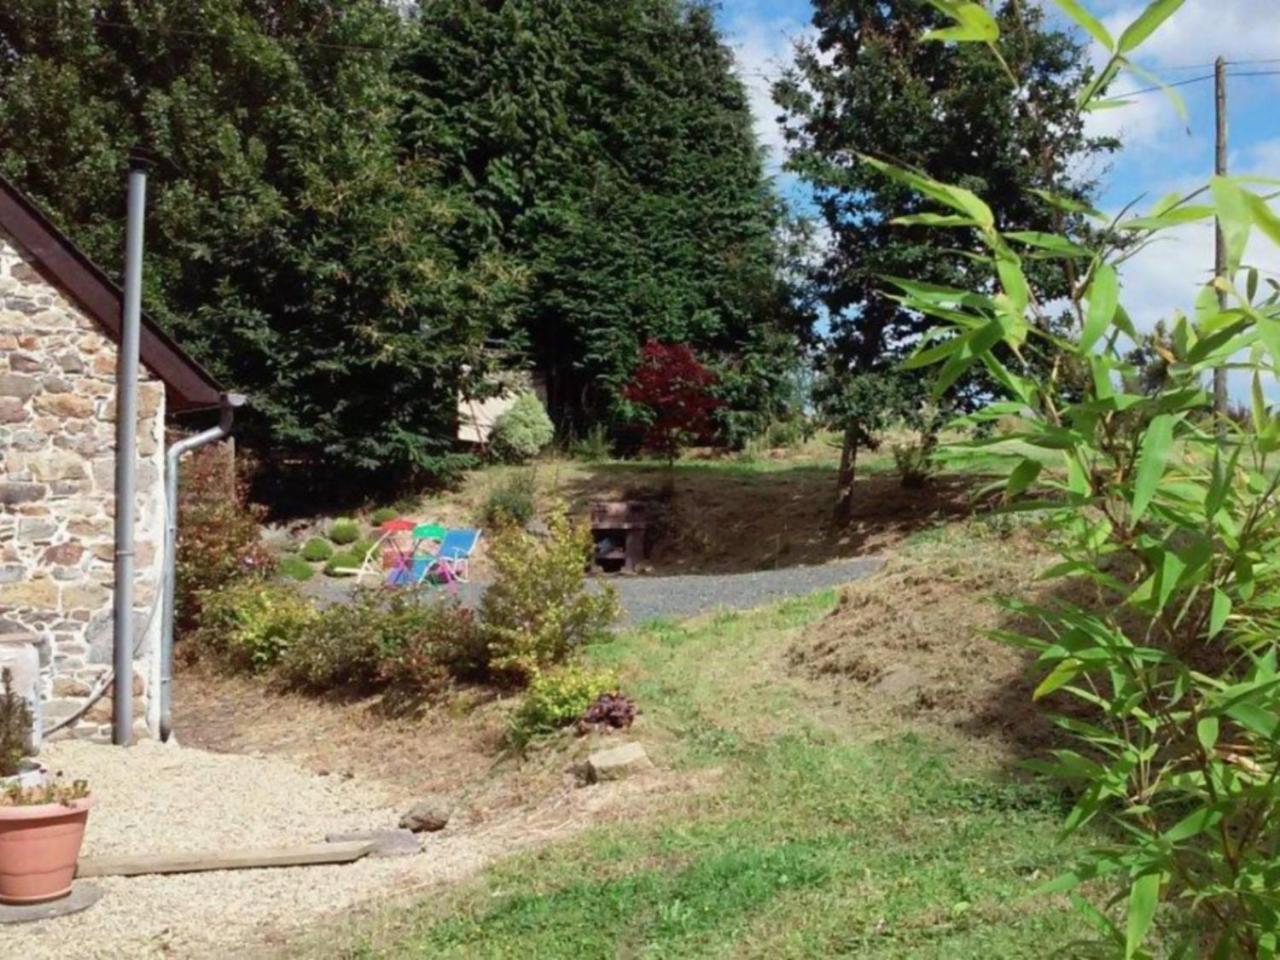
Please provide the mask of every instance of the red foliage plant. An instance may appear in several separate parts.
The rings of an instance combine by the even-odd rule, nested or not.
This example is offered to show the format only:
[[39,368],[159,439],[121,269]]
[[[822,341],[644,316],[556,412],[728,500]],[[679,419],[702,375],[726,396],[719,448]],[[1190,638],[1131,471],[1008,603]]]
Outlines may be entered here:
[[712,390],[717,382],[716,376],[701,363],[692,349],[684,344],[664,344],[651,340],[645,343],[631,380],[622,391],[626,399],[646,410],[645,448],[674,461],[682,446],[708,438],[712,432],[711,413],[720,405]]
[[185,632],[194,628],[199,620],[202,594],[248,578],[267,578],[274,572],[275,559],[260,541],[260,525],[265,517],[263,508],[247,503],[246,483],[237,476],[229,445],[215,444],[194,452],[181,467],[175,593],[176,619],[179,629]]

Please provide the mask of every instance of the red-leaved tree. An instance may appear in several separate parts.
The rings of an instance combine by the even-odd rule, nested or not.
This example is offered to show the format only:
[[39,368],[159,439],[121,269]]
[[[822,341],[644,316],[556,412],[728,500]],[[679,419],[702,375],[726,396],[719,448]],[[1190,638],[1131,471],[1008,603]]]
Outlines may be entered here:
[[717,377],[699,361],[691,348],[683,344],[664,344],[651,340],[642,347],[640,358],[632,377],[623,392],[626,399],[641,409],[646,430],[644,444],[647,449],[673,462],[682,446],[708,438],[712,431],[711,413],[720,403],[712,393]]

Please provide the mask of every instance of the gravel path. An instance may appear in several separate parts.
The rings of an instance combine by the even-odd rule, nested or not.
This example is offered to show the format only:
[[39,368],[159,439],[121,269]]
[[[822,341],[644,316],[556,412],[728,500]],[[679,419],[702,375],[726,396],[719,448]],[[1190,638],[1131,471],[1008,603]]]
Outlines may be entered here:
[[[745,610],[785,598],[806,595],[815,591],[841,585],[871,575],[882,565],[882,559],[873,557],[848,560],[821,565],[788,567],[775,570],[733,574],[659,576],[618,576],[606,580],[617,589],[626,621],[637,624],[657,619],[681,619],[718,609]],[[326,603],[346,602],[355,587],[352,581],[320,577],[302,585],[308,594]],[[474,582],[460,585],[459,596],[466,606],[477,606],[486,584]]]
[[[425,836],[424,852],[410,857],[362,860],[340,865],[94,879],[104,891],[103,899],[84,913],[37,923],[0,927],[0,956],[36,960],[178,957],[193,958],[258,957],[272,953],[271,947],[307,935],[301,931],[379,899],[466,878],[493,861],[525,847],[562,837],[637,804],[639,796],[678,788],[660,770],[647,778],[583,789],[568,787],[540,806],[505,819],[474,823],[459,811],[444,832]],[[90,816],[83,855],[197,852],[243,847],[322,842],[327,832],[395,827],[399,812],[389,806],[387,789],[375,782],[315,775],[281,758],[220,754],[145,741],[129,750],[74,741],[49,744],[43,756],[50,768],[88,779],[97,802]]]

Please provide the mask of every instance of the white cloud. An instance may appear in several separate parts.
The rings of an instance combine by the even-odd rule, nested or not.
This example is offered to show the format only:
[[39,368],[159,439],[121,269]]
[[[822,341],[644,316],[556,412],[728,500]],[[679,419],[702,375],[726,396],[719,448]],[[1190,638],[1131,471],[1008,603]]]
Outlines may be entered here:
[[[1195,64],[1210,64],[1220,54],[1236,61],[1277,57],[1280,52],[1280,19],[1276,15],[1276,0],[1189,0],[1141,46],[1139,53],[1144,61],[1164,68],[1183,67]],[[1104,22],[1115,38],[1141,13],[1147,4],[1130,2],[1104,18]]]
[[784,141],[781,128],[777,121],[779,110],[772,100],[771,85],[792,62],[792,53],[795,41],[811,34],[812,28],[796,20],[788,18],[752,18],[743,16],[728,24],[729,41],[735,56],[739,75],[747,89],[758,139],[767,151],[769,171],[777,173],[784,158]]

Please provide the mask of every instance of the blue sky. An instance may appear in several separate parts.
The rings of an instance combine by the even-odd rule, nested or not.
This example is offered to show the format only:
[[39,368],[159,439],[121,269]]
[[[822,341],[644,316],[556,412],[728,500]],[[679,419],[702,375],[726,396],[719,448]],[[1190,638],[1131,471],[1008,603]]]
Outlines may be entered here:
[[[1100,206],[1111,212],[1143,193],[1150,203],[1171,190],[1195,188],[1213,171],[1213,83],[1203,82],[1181,88],[1190,115],[1185,125],[1161,93],[1138,96],[1131,107],[1097,114],[1093,121],[1099,131],[1119,133],[1126,147],[1102,173]],[[1141,63],[1169,81],[1186,80],[1212,72],[1212,60],[1221,53],[1234,63],[1231,73],[1280,71],[1280,16],[1276,15],[1277,0],[1189,0],[1144,46]],[[722,0],[720,20],[735,50],[741,72],[752,93],[758,132],[777,165],[781,159],[781,139],[771,118],[776,112],[768,100],[768,81],[786,64],[793,40],[810,32],[810,0]],[[1210,225],[1191,225],[1128,263],[1124,271],[1125,303],[1138,321],[1146,328],[1178,307],[1190,312],[1196,288],[1211,273],[1213,237]],[[1231,170],[1280,177],[1280,76],[1237,77],[1229,81]],[[1142,10],[1143,0],[1083,0],[1117,34]],[[1280,250],[1255,240],[1248,253],[1252,263],[1280,278]],[[784,193],[802,204],[805,190],[785,175],[778,177]],[[1116,92],[1147,87],[1145,81],[1127,81]]]

